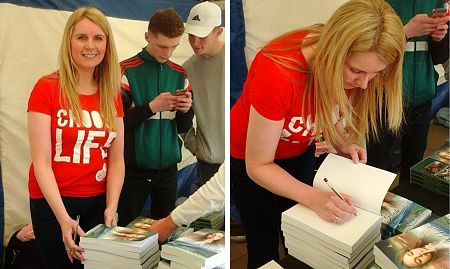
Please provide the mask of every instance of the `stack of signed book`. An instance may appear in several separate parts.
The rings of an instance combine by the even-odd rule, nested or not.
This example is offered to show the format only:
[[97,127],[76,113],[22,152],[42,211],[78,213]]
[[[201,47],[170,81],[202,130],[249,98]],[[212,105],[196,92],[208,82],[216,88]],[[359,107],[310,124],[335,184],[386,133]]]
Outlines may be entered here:
[[222,229],[224,226],[224,210],[220,210],[222,211],[215,211],[207,214],[199,218],[190,224],[190,227],[194,229],[195,230],[204,229],[202,228],[217,229]]
[[442,146],[420,162],[415,165],[411,168],[411,183],[418,185],[423,188],[429,190],[438,194],[449,196],[449,167],[450,153],[449,140],[446,140]]
[[450,222],[450,213],[444,216],[429,222],[407,232],[376,243],[374,250],[376,264],[384,269],[431,268],[450,268],[450,236],[449,232]]
[[[329,154],[316,173],[313,186],[323,191],[330,192],[334,190],[352,196],[354,205],[357,210],[357,214],[344,223],[339,222],[335,223],[325,221],[309,208],[300,203],[282,213],[282,229],[289,254],[314,268],[366,268],[373,260],[373,245],[381,239],[380,230],[382,221],[381,212],[381,205],[388,190],[395,178],[395,174],[363,164],[355,164],[349,159],[333,154]],[[324,181],[326,177],[328,184]]]
[[200,269],[221,268],[225,266],[225,255],[224,232],[220,230],[206,229],[202,229],[197,231],[184,234],[172,241],[162,245],[161,254],[162,259],[159,263],[159,268],[184,269]]
[[381,229],[381,237],[384,239],[406,232],[420,225],[431,215],[432,211],[412,201],[394,193],[388,192],[383,201],[381,210],[381,214],[383,218]]
[[[85,258],[83,262],[85,269],[103,268],[116,269],[149,269],[154,267],[159,263],[160,255],[158,245],[158,235],[155,233],[142,228],[132,227],[107,227],[102,224],[100,224],[87,232],[84,236],[80,238],[80,246],[85,249],[83,254]],[[148,223],[142,222],[142,227],[146,227]]]

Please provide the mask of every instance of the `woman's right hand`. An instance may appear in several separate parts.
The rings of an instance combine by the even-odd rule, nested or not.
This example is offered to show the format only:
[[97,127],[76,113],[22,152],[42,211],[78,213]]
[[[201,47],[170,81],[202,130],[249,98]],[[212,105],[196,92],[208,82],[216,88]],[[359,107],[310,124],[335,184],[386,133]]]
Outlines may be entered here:
[[332,192],[325,192],[318,190],[314,200],[310,207],[313,211],[321,218],[328,222],[333,222],[337,224],[343,223],[347,221],[354,215],[357,213],[356,209],[352,206],[353,202],[351,197],[345,194],[340,193],[346,200],[346,202],[340,199],[337,195]]
[[73,263],[73,258],[75,258],[82,261],[84,260],[82,253],[84,250],[79,246],[75,244],[77,243],[73,240],[73,236],[76,228],[78,236],[82,236],[85,234],[84,232],[74,219],[70,218],[69,218],[60,223],[62,234],[63,240],[65,247],[67,256],[68,256],[70,261]]

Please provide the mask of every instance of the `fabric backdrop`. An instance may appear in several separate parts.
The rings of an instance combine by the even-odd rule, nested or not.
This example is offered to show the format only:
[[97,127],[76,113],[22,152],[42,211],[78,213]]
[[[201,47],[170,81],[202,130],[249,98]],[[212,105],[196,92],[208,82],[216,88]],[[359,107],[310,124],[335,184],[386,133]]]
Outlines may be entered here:
[[[65,22],[75,8],[84,5],[90,5],[101,9],[107,16],[112,27],[120,60],[133,56],[146,45],[144,34],[147,30],[148,18],[159,8],[173,7],[186,20],[190,8],[199,2],[192,0],[165,1],[145,0],[116,0],[112,1],[102,0],[94,1],[64,0],[4,1],[0,0],[0,159],[4,200],[4,232],[3,241],[5,245],[13,232],[30,222],[28,189],[27,185],[30,160],[26,123],[26,113],[28,97],[34,85],[39,78],[56,70],[57,66],[57,56]],[[176,50],[172,58],[174,62],[181,64],[191,55],[192,51],[187,40],[187,35],[183,35],[180,46]],[[185,150],[179,168],[184,167],[196,160]]]

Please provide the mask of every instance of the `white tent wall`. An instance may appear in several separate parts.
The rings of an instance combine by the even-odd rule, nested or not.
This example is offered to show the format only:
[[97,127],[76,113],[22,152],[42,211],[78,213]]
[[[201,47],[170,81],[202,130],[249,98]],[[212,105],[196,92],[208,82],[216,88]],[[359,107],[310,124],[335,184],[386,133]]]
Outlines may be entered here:
[[246,39],[246,46],[245,51],[247,64],[249,67],[254,57],[261,47],[268,43],[272,39],[282,34],[295,29],[312,25],[318,23],[325,23],[334,11],[347,0],[316,0],[312,1],[302,0],[263,1],[259,0],[242,0],[245,21]]
[[[21,227],[30,222],[28,187],[28,174],[30,159],[27,129],[27,104],[29,95],[34,85],[39,78],[56,70],[59,47],[65,23],[71,12],[27,7],[10,4],[0,3],[0,49],[0,162],[2,169],[2,175],[4,195],[4,244],[6,244],[12,234]],[[133,56],[147,45],[143,35],[147,29],[148,21],[142,21],[107,17],[112,26],[120,61]],[[192,51],[187,40],[187,35],[183,35],[180,45],[173,54],[172,61],[181,64],[191,55]],[[188,151],[183,148],[183,160],[179,168],[196,161]]]

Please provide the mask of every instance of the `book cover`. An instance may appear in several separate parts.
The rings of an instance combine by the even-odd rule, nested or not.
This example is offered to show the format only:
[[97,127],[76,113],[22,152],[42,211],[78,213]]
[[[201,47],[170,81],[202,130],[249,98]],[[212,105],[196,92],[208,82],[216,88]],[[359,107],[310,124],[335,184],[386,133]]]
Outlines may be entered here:
[[449,169],[450,155],[450,151],[449,140],[447,139],[440,148],[436,150],[429,156],[425,158],[411,168],[411,182],[433,192],[444,195],[449,196],[449,184],[450,176]]
[[403,233],[412,229],[418,226],[426,220],[431,214],[431,210],[420,205],[410,200],[396,194],[388,192],[383,200],[381,212],[383,219],[382,229],[393,234]]
[[223,231],[210,229],[202,229],[197,231],[186,234],[173,241],[163,245],[161,255],[164,258],[172,261],[185,262],[193,266],[197,265],[200,266],[213,267],[225,263],[224,251],[225,243]]
[[186,235],[187,234],[194,232],[194,229],[190,227],[186,227],[180,226],[181,227],[177,227],[173,233],[171,234],[167,240],[167,242],[175,241],[177,239],[181,237]]
[[401,269],[414,268],[424,269],[429,268],[450,268],[450,237],[449,233],[450,221],[450,214],[448,214],[416,228],[410,231],[390,238],[377,243],[374,250],[377,264],[381,265],[382,268],[397,268]]
[[151,225],[156,221],[152,219],[143,216],[139,216],[136,218],[127,225],[126,227],[131,228],[136,228],[145,230],[150,231],[150,229]]
[[449,164],[450,160],[450,149],[449,140],[447,139],[441,146],[430,155],[430,157],[438,161],[443,162],[447,164]]
[[196,230],[203,229],[201,228],[219,229],[223,228],[225,215],[224,214],[224,210],[219,210],[221,211],[217,211],[211,212],[199,218],[190,224],[190,227],[195,229]]
[[125,250],[129,251],[142,252],[149,249],[158,239],[158,235],[154,232],[136,228],[122,227],[118,226],[112,227],[108,227],[103,224],[100,224],[88,231],[85,235],[80,238],[80,246],[89,245],[87,248],[92,249],[96,246],[100,249],[106,247]]

